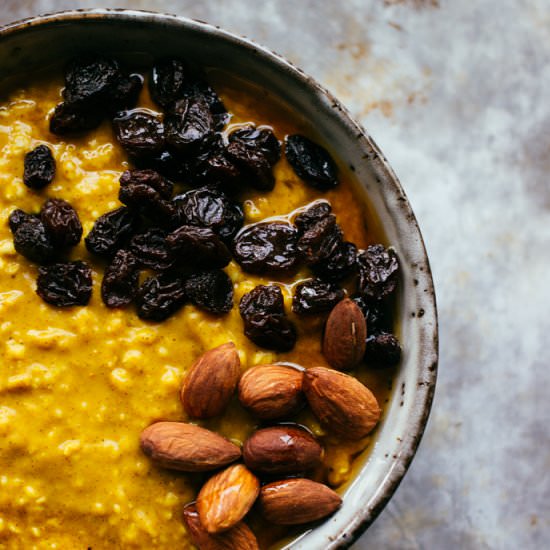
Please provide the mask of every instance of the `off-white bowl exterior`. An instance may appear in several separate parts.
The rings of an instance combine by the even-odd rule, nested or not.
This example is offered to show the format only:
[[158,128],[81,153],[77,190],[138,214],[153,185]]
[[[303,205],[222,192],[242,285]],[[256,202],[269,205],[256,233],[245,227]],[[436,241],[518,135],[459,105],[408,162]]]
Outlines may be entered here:
[[374,448],[367,456],[354,479],[344,490],[341,510],[288,545],[295,550],[322,550],[347,547],[368,527],[390,498],[407,470],[418,445],[428,418],[436,380],[438,349],[435,296],[429,264],[419,227],[399,181],[375,143],[329,92],[283,58],[258,45],[208,24],[179,17],[138,11],[94,9],[73,11],[37,17],[0,28],[0,78],[3,83],[15,76],[32,78],[33,71],[84,51],[94,51],[124,57],[128,56],[146,60],[169,54],[182,56],[209,67],[218,67],[265,87],[285,101],[301,116],[308,120],[341,160],[354,170],[360,183],[359,197],[368,195],[381,220],[388,240],[396,248],[402,267],[398,300],[398,323],[404,350],[402,363],[394,381],[392,399],[376,432]]

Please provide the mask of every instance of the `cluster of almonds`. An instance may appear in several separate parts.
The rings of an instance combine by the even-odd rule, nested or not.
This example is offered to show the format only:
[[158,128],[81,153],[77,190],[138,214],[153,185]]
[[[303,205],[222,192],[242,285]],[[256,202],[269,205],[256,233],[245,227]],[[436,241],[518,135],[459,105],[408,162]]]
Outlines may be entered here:
[[[324,484],[308,479],[305,475],[322,463],[324,451],[321,445],[310,432],[298,424],[284,423],[256,430],[245,442],[242,449],[219,434],[191,423],[161,421],[151,425],[142,432],[140,441],[143,452],[159,466],[185,472],[218,471],[206,481],[194,502],[187,505],[184,511],[184,520],[192,540],[200,549],[209,548],[251,549],[259,547],[254,534],[242,521],[255,503],[266,520],[277,525],[294,525],[312,522],[327,517],[339,508],[342,502],[340,496]],[[381,411],[375,396],[356,378],[333,369],[319,366],[306,369],[274,364],[253,366],[242,374],[239,356],[235,345],[230,342],[206,352],[193,364],[184,381],[181,391],[182,405],[190,418],[204,420],[223,414],[237,389],[240,404],[261,422],[286,421],[307,403],[324,428],[338,438],[357,440],[369,434],[379,421]],[[349,368],[364,351],[365,335],[358,324],[365,321],[362,313],[353,301],[345,299],[334,308],[327,324],[324,344],[332,360],[336,358],[339,368]]]

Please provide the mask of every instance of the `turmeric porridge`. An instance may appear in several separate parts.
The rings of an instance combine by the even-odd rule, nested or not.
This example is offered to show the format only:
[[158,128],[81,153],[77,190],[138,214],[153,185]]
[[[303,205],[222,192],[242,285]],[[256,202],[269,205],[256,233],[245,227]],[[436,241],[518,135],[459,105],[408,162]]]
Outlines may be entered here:
[[0,549],[219,548],[266,548],[333,513],[342,501],[336,490],[350,479],[354,460],[368,445],[390,391],[393,369],[399,361],[400,346],[392,331],[392,295],[396,286],[398,261],[393,249],[378,244],[383,238],[375,213],[354,200],[354,175],[331,158],[312,128],[265,91],[213,70],[206,76],[177,59],[159,60],[152,70],[130,75],[113,60],[90,56],[75,60],[51,76],[3,93],[0,109],[0,314],[2,368],[0,372]]

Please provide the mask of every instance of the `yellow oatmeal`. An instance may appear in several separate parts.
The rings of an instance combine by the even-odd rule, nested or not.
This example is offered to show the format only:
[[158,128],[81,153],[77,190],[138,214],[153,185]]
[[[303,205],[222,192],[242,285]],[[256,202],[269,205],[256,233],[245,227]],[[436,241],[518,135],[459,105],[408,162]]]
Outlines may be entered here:
[[[41,80],[6,97],[0,107],[0,334],[0,549],[33,549],[192,548],[181,519],[183,506],[194,498],[205,475],[175,473],[155,467],[139,450],[139,433],[155,420],[187,420],[178,395],[186,371],[203,352],[231,340],[238,348],[243,371],[254,365],[284,361],[306,366],[327,365],[320,351],[323,318],[295,319],[299,336],[294,351],[279,354],[258,347],[245,337],[237,305],[226,315],[217,318],[188,304],[169,320],[158,324],[139,320],[133,308],[109,309],[102,302],[99,288],[104,264],[86,251],[83,240],[71,253],[71,259],[83,259],[92,266],[94,285],[89,306],[58,309],[43,302],[34,291],[38,267],[15,252],[7,221],[14,207],[36,213],[48,197],[65,199],[77,210],[86,236],[99,216],[120,206],[118,199],[119,177],[128,166],[127,156],[115,140],[108,122],[81,138],[58,138],[48,131],[47,116],[60,100],[60,81]],[[362,208],[353,198],[352,176],[341,169],[340,185],[334,191],[319,193],[299,180],[283,157],[275,166],[276,187],[270,192],[249,191],[244,199],[245,224],[289,213],[323,196],[329,200],[347,239],[362,247],[381,239],[376,224],[366,229]],[[303,130],[300,123],[265,93],[233,83],[215,86],[232,115],[232,125],[250,121],[271,126],[278,138]],[[54,182],[40,192],[29,190],[22,182],[23,155],[41,143],[51,147],[58,167]],[[367,444],[332,441],[325,439],[327,469],[317,475],[336,487],[350,477],[353,458]],[[200,423],[241,445],[257,424],[235,401],[223,417]],[[233,261],[225,269],[234,284],[234,302],[257,285],[270,283],[271,278],[249,275]],[[389,373],[370,373],[363,370],[358,374],[383,404],[387,396]],[[304,270],[283,283],[286,311],[290,312],[293,284],[309,276]],[[311,414],[302,413],[298,420],[320,436],[326,435]],[[267,531],[259,536],[269,542],[281,536],[281,530]],[[139,104],[154,108],[144,91]]]

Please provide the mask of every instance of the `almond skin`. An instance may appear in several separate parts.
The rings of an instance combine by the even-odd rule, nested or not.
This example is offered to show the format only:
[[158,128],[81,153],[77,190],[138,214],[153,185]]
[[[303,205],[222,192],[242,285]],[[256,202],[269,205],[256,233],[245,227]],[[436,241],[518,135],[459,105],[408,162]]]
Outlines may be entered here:
[[294,478],[270,483],[262,487],[259,499],[260,508],[264,517],[272,523],[280,525],[292,525],[306,523],[322,519],[336,511],[342,503],[341,497],[326,485],[304,478]]
[[263,420],[271,420],[291,415],[298,411],[304,404],[304,397],[302,391],[302,371],[291,367],[279,365],[258,365],[247,370],[240,379],[238,390],[241,404],[257,417]]
[[370,390],[355,378],[346,374],[330,369],[322,367],[314,367],[307,370],[304,374],[304,391],[309,404],[314,414],[327,429],[340,437],[348,439],[358,439],[367,435],[376,425],[380,418],[381,410],[375,397]]
[[367,331],[366,320],[361,310],[353,300],[345,298],[333,308],[327,320],[324,333],[322,351],[329,364],[334,368],[340,370],[350,370],[361,362],[365,354]]
[[243,464],[237,464],[229,467],[211,477],[204,485],[198,495],[196,504],[201,523],[209,533],[214,534],[226,531],[236,525],[248,512],[258,496],[260,487],[259,481]]
[[157,422],[146,428],[142,433],[140,439],[141,450],[158,465],[167,468],[187,472],[199,472],[213,470],[227,465],[239,459],[241,455],[240,448],[220,435],[204,428],[192,424],[176,422]]
[[244,444],[243,451],[244,463],[252,470],[264,474],[286,475],[303,473],[317,466],[321,463],[323,452],[322,447],[308,431],[296,426],[287,426],[283,425],[261,429],[253,433]]
[[193,364],[186,377],[181,392],[181,398],[185,411],[190,417],[203,419],[210,418],[220,415],[225,409],[229,403],[237,385],[240,374],[240,359],[235,345],[230,342],[207,351]]
[[259,550],[259,546],[256,538],[254,534],[244,522],[240,522],[226,532],[216,535],[209,534],[201,523],[195,503],[191,503],[184,507],[183,517],[188,533],[193,543],[198,546],[199,550]]

